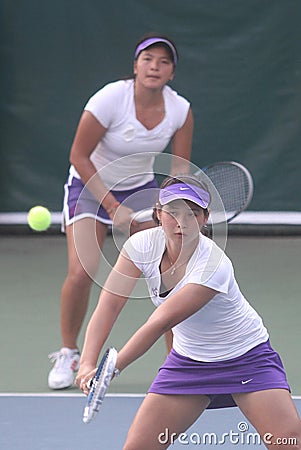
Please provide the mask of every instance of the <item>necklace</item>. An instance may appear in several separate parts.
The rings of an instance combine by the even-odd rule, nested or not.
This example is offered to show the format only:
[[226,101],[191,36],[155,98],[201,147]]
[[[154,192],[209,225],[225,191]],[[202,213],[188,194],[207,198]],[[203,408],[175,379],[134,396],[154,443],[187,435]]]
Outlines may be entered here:
[[170,265],[170,275],[173,276],[177,270],[178,269],[184,265],[188,263],[189,257],[188,259],[177,266],[176,263],[173,263],[168,253],[167,248],[165,252]]
[[169,256],[167,251],[166,250],[166,255],[168,259],[170,266],[171,270],[170,273],[172,277],[175,273],[177,269],[177,268],[171,260]]

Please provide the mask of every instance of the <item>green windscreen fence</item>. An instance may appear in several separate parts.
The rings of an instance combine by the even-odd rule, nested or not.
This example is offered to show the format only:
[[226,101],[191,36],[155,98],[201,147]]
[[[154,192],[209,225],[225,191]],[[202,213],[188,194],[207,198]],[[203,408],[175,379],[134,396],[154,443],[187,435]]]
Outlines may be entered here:
[[199,166],[221,160],[236,160],[247,166],[254,176],[255,194],[249,209],[253,211],[301,211],[300,190],[301,150],[301,0],[160,0],[117,0],[110,2],[99,0],[54,0],[47,2],[36,0],[1,0],[1,117],[0,212],[26,211],[33,205],[42,203],[55,212],[61,209],[64,183],[67,175],[69,150],[82,109],[88,98],[104,84],[132,73],[133,51],[136,41],[146,32],[155,30],[168,35],[177,43],[180,59],[172,87],[191,101],[195,119],[192,161]]

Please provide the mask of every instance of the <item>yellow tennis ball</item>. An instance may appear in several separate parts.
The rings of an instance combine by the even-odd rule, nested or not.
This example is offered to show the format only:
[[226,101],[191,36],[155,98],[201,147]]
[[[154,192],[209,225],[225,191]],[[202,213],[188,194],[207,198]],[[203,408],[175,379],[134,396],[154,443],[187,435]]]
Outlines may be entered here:
[[36,231],[44,231],[48,229],[51,223],[51,215],[50,211],[46,208],[42,206],[37,206],[33,207],[29,210],[27,218],[28,224],[30,228]]

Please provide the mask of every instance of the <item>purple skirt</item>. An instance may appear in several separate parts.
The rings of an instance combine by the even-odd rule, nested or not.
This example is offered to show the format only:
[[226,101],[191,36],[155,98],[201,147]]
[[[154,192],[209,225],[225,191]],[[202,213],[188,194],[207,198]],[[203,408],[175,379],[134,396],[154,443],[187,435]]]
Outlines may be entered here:
[[[106,211],[102,206],[84,185],[80,179],[70,176],[64,187],[64,199],[63,212],[65,224],[68,225],[81,218],[90,217],[109,225],[113,223]],[[158,182],[154,179],[142,186],[130,190],[122,191],[111,190],[111,191],[118,202],[122,203],[126,206],[130,208],[135,212],[148,208],[152,208],[154,206],[157,199],[158,191]]]
[[173,348],[163,365],[159,370],[158,374],[149,389],[148,393],[167,394],[200,394],[207,395],[211,401],[207,409],[223,408],[237,406],[231,395],[233,393],[242,393],[258,391],[270,389],[283,389],[290,390],[283,365],[278,353],[272,349],[269,340],[267,342],[260,344],[241,356],[226,361],[210,362],[201,362],[179,355]]

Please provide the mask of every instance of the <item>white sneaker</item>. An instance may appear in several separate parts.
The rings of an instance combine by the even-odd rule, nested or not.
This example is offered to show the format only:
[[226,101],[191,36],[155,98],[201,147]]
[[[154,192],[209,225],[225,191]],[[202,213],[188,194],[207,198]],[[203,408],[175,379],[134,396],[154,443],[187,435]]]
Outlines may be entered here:
[[51,361],[55,363],[52,369],[49,374],[48,379],[48,385],[50,389],[64,389],[69,387],[73,385],[75,376],[74,373],[78,370],[79,366],[80,354],[77,349],[71,349],[64,347],[59,351],[53,352],[48,356]]

